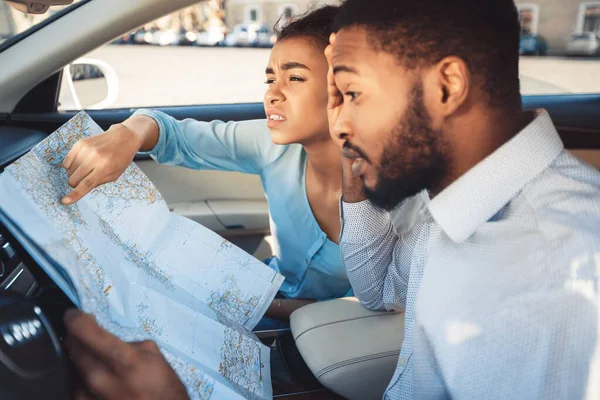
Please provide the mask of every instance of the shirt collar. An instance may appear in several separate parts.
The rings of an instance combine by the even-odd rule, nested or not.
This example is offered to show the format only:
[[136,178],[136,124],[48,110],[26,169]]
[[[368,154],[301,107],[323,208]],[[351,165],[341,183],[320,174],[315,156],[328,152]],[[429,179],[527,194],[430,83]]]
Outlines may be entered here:
[[535,112],[536,118],[519,133],[433,198],[429,205],[429,211],[436,222],[447,235],[456,243],[464,242],[480,227],[496,214],[530,182],[551,165],[565,147],[547,111],[540,109]]

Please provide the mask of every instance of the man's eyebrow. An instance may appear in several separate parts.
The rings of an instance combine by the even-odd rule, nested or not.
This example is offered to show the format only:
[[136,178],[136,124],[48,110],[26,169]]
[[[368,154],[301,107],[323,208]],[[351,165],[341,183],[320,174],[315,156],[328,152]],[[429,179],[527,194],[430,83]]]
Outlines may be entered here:
[[358,71],[355,69],[354,68],[343,65],[338,65],[333,68],[333,73],[336,74],[342,72],[346,72],[356,74],[358,74]]
[[[297,69],[297,68],[310,70],[311,69],[307,66],[299,62],[287,62],[289,63],[284,63],[281,67],[281,69],[285,71],[293,69]],[[270,67],[267,67],[265,71],[266,74],[274,74],[274,69]]]

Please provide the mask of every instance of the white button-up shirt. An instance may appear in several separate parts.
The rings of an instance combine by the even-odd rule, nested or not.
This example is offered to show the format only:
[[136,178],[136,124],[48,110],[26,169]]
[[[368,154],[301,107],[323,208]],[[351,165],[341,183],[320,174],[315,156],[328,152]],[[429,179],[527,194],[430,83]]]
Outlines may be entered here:
[[468,172],[423,207],[414,206],[415,202],[424,202],[422,195],[409,200],[408,209],[419,214],[412,224],[394,231],[389,214],[378,211],[367,203],[343,204],[342,254],[356,295],[366,307],[374,309],[406,309],[405,338],[399,364],[385,396],[390,399],[435,398],[480,399],[558,399],[600,398],[600,304],[599,300],[600,256],[600,173],[566,152],[548,114],[540,110],[535,120],[516,136]]

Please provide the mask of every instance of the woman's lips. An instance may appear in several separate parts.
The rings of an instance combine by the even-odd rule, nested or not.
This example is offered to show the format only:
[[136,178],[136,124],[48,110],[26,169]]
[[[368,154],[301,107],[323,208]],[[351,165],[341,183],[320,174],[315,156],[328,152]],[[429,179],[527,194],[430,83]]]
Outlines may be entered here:
[[278,126],[282,124],[288,120],[284,118],[282,119],[273,119],[269,118],[267,121],[267,125],[269,128],[273,128]]
[[270,129],[271,128],[278,126],[287,121],[286,117],[285,116],[282,112],[277,109],[273,107],[274,108],[268,108],[266,111],[267,121],[267,125]]

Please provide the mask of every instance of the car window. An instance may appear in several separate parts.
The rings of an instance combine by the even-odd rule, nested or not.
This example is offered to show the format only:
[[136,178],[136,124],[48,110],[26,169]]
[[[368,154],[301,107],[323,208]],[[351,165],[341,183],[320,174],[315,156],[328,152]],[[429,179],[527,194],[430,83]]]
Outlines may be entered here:
[[75,0],[71,5],[65,6],[57,6],[51,7],[45,14],[37,15],[24,13],[10,6],[7,2],[0,0],[0,52],[4,50],[23,37],[25,37],[46,23],[58,18],[66,13],[75,7],[80,3],[91,0]]
[[[203,3],[199,3],[149,23],[88,54],[86,58],[103,62],[111,68],[118,80],[118,91],[112,101],[101,105],[116,108],[261,102],[265,91],[264,72],[275,37],[271,27],[284,24],[295,16],[304,14],[308,9],[307,2],[288,0],[284,3],[264,0],[248,1],[211,0]],[[590,39],[600,32],[600,1],[554,0],[516,0],[516,4],[521,25],[520,57],[521,87],[523,95],[543,95],[600,93],[600,42]],[[107,92],[81,78],[73,84],[81,89],[80,98]],[[74,101],[61,101],[61,110],[72,108]],[[325,0],[318,4],[338,3],[334,0]],[[572,40],[583,36],[587,40]]]

